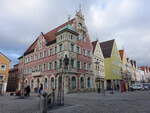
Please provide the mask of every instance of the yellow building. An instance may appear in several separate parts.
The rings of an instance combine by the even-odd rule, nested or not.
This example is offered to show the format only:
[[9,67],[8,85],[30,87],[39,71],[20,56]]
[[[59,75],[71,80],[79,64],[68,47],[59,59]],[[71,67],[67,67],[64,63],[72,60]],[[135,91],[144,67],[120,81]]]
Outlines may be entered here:
[[104,58],[105,74],[105,78],[104,78],[106,82],[106,87],[108,90],[112,89],[119,90],[120,88],[120,82],[122,78],[121,75],[121,61],[119,53],[117,47],[115,40],[108,40],[110,41],[101,42],[100,44],[103,54]]
[[4,54],[0,52],[0,94],[4,94],[6,91],[7,82],[8,78],[8,74],[10,66],[10,62],[9,58],[4,55]]

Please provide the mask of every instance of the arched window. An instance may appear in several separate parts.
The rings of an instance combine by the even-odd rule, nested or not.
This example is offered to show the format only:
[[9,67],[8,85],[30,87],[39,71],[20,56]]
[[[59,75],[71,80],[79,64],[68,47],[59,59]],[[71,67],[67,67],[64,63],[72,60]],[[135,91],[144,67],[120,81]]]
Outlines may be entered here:
[[47,78],[45,78],[44,83],[44,88],[47,88],[47,81],[48,83]]
[[84,88],[84,78],[82,76],[80,79],[80,87],[83,88]]
[[51,88],[54,89],[54,78],[51,78]]
[[87,79],[87,84],[88,88],[91,88],[91,81],[89,76]]
[[31,83],[31,88],[34,88],[34,80],[32,78]]
[[71,81],[71,85],[72,89],[75,89],[76,87],[76,78],[74,77],[72,77]]

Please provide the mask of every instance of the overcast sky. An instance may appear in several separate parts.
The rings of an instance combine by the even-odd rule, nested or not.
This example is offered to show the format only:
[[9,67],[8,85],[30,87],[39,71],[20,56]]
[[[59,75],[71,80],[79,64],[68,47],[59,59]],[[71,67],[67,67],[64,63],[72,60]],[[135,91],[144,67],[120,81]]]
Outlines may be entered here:
[[12,60],[12,64],[18,63],[17,58],[27,49],[29,45],[33,43],[33,42],[41,32],[45,33],[49,31],[55,27],[67,21],[68,15],[71,15],[72,19],[74,16],[77,9],[78,11],[80,3],[84,14],[85,15],[86,23],[92,41],[98,39],[99,41],[103,41],[111,39],[116,39],[117,43],[119,49],[125,49],[127,56],[137,61],[138,65],[150,65],[150,10],[149,3],[150,5],[150,0],[0,0],[0,51],[6,55]]

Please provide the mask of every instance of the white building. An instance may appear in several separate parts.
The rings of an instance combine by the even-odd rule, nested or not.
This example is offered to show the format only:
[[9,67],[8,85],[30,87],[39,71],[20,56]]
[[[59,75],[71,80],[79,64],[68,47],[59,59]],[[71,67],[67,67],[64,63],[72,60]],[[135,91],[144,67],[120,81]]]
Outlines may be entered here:
[[92,65],[94,76],[94,81],[93,79],[94,86],[97,90],[99,87],[102,91],[105,87],[104,82],[105,71],[104,73],[104,59],[100,45],[98,41],[99,40],[92,42],[93,48],[93,56],[92,60],[93,58],[92,63],[93,61]]

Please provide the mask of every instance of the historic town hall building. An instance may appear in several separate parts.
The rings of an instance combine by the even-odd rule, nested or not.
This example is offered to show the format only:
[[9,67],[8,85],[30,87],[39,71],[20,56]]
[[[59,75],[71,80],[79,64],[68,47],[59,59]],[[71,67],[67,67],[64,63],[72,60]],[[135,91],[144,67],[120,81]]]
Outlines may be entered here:
[[[35,41],[24,53],[19,59],[19,69],[20,77],[21,79],[23,75],[24,82],[26,85],[30,85],[32,91],[36,91],[42,83],[46,91],[50,91],[53,89],[57,90],[59,88],[63,88],[64,85],[64,90],[66,93],[69,92],[83,91],[88,90],[92,90],[94,87],[92,69],[91,64],[92,66],[92,45],[90,41],[87,29],[85,24],[84,17],[81,12],[81,10],[77,12],[76,13],[75,18],[72,19],[47,33],[41,33],[41,34]],[[64,63],[64,59],[65,57],[69,59],[69,64],[65,67]]]

